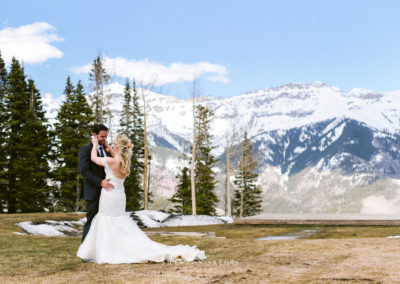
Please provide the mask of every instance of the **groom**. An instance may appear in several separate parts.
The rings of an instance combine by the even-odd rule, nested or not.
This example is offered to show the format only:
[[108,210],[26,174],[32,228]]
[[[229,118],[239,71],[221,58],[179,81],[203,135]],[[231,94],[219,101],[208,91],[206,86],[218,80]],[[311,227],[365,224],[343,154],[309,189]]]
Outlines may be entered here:
[[[83,229],[82,238],[82,242],[83,242],[90,228],[94,216],[98,213],[100,193],[102,188],[109,191],[115,187],[109,182],[109,179],[105,179],[105,172],[103,167],[97,165],[91,161],[91,151],[93,146],[92,142],[90,142],[80,148],[79,155],[79,164],[81,173],[84,177],[83,193],[87,208],[87,221]],[[95,124],[93,130],[93,136],[97,137],[99,142],[97,151],[97,155],[101,157],[112,156],[107,152],[105,151],[104,142],[105,144],[108,134],[108,128],[102,124]]]

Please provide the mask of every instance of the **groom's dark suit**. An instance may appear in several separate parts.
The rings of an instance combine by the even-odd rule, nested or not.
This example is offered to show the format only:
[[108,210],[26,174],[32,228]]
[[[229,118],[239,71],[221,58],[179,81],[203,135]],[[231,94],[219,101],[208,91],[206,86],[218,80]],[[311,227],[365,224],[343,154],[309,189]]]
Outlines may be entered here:
[[[90,141],[82,147],[79,152],[80,169],[81,173],[84,177],[83,194],[86,202],[87,208],[87,221],[83,229],[82,238],[82,243],[85,238],[89,230],[94,216],[98,213],[99,201],[101,190],[101,181],[105,178],[105,174],[104,167],[98,165],[91,161],[91,153],[93,145]],[[112,156],[107,152],[105,150],[106,156]],[[99,151],[97,151],[97,155],[100,156]]]

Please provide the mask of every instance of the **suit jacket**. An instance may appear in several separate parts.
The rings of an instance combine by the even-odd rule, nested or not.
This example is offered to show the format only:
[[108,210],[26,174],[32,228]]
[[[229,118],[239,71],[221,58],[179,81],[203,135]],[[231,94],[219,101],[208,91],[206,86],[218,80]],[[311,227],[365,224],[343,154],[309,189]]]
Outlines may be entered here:
[[[85,200],[98,200],[100,196],[101,188],[101,181],[105,178],[105,174],[104,167],[98,165],[91,161],[91,153],[93,144],[90,142],[81,147],[79,151],[79,161],[80,171],[84,178],[83,192],[83,196]],[[106,152],[106,156],[111,157],[110,153]],[[99,157],[98,150],[97,152]]]

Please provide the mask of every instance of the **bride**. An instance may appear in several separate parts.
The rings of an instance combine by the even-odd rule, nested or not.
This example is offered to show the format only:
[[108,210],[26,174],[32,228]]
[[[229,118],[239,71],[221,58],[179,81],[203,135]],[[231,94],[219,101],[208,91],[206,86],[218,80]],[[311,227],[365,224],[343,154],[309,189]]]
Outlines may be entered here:
[[129,213],[125,212],[126,200],[123,183],[126,177],[130,175],[131,145],[129,139],[124,135],[118,135],[114,141],[113,145],[114,149],[105,145],[110,152],[112,157],[97,157],[97,147],[98,141],[96,137],[92,138],[93,147],[91,153],[91,160],[95,163],[105,168],[106,177],[114,186],[114,190],[111,191],[101,190],[99,205],[99,211],[93,219],[90,229],[85,239],[78,250],[77,256],[86,261],[90,261],[98,263],[109,263],[113,264],[122,263],[139,263],[151,261],[156,262],[170,261],[172,262],[184,260],[189,261],[206,259],[204,251],[201,251],[194,246],[184,245],[168,246],[151,240],[137,225],[130,217]]

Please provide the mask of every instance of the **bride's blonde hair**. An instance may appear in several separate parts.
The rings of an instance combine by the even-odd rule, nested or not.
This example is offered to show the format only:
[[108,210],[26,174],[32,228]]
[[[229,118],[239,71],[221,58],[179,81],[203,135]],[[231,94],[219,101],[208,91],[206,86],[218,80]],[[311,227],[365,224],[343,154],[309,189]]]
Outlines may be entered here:
[[122,134],[119,134],[115,139],[113,145],[114,143],[114,147],[121,157],[121,170],[122,174],[126,176],[126,177],[130,175],[130,168],[131,162],[132,150],[131,152],[132,145],[129,139],[126,135]]

